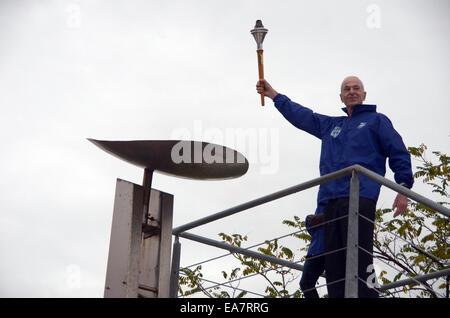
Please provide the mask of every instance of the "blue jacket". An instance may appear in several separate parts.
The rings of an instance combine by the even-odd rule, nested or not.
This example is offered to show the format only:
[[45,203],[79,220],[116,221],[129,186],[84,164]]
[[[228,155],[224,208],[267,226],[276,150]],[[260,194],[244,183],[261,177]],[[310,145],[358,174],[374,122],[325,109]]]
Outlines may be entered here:
[[[351,116],[333,117],[315,113],[310,109],[293,102],[286,95],[278,94],[274,99],[275,106],[288,121],[296,127],[309,133],[322,140],[320,163],[320,176],[345,168],[354,164],[358,164],[384,177],[386,170],[386,159],[389,158],[389,165],[394,174],[395,181],[399,184],[405,184],[408,188],[412,187],[414,181],[412,173],[410,156],[400,136],[393,127],[391,122],[385,115],[376,112],[376,105],[356,105]],[[320,185],[318,197],[319,202],[337,198],[349,197],[350,175]],[[364,176],[358,174],[360,185],[359,196],[377,201],[380,190],[380,185]],[[342,109],[346,112],[346,108]]]

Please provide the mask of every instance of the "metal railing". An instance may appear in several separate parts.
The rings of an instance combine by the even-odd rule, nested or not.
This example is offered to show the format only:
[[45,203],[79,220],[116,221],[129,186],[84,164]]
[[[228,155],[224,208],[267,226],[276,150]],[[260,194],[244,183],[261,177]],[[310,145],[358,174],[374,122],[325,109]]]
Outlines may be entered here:
[[[179,237],[195,241],[204,244],[227,250],[233,253],[237,253],[297,270],[303,271],[303,265],[253,251],[190,233],[185,232],[192,229],[255,207],[319,185],[351,174],[349,202],[348,228],[346,254],[345,297],[352,298],[358,297],[358,249],[358,220],[359,184],[358,173],[403,195],[445,216],[450,218],[450,209],[443,206],[413,191],[395,183],[359,165],[353,165],[337,171],[273,193],[247,202],[172,229],[172,233],[175,237],[173,248],[172,267],[170,293],[171,297],[177,297],[179,274],[181,245],[179,241]],[[428,274],[414,277],[380,286],[379,291],[384,291],[413,283],[423,282],[430,279],[450,275],[450,267],[442,270]]]

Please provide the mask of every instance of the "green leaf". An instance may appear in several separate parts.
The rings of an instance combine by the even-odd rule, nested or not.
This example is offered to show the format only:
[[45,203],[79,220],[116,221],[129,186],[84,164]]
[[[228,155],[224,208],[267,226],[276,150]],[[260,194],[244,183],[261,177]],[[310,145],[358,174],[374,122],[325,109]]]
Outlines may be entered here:
[[288,248],[287,247],[283,247],[282,250],[283,252],[287,257],[288,258],[290,259],[294,257],[294,255],[292,251]]
[[242,298],[248,293],[245,291],[243,291],[239,293],[236,297],[237,298]]

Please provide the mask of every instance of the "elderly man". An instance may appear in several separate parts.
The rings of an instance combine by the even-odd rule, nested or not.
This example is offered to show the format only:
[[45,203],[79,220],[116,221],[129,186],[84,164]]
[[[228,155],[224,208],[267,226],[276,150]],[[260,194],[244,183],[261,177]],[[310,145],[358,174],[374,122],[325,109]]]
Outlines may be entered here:
[[[322,140],[320,164],[320,174],[324,175],[352,165],[358,164],[383,176],[385,175],[387,157],[396,182],[410,189],[414,183],[411,167],[410,156],[400,136],[393,127],[391,121],[383,114],[376,112],[376,106],[363,104],[366,94],[362,81],[353,75],[342,80],[340,98],[346,107],[342,109],[347,115],[334,117],[315,113],[310,109],[291,101],[287,96],[280,94],[264,79],[257,82],[257,93],[263,93],[274,101],[275,106],[286,119],[296,127],[309,133]],[[325,267],[329,296],[335,298],[343,297],[345,288],[345,251],[347,235],[347,218],[342,218],[325,225],[324,247],[327,254],[325,258]],[[360,216],[359,221],[359,263],[358,274],[360,279],[358,287],[359,297],[377,297],[378,293],[372,288],[368,278],[372,272],[373,231],[374,225]],[[330,221],[348,214],[350,175],[321,185],[318,194],[320,201],[326,201],[324,211],[326,220]],[[374,220],[376,205],[380,190],[379,184],[361,175],[359,176],[360,186],[359,213],[369,219]],[[404,212],[407,207],[407,198],[399,193],[393,203],[394,217]]]

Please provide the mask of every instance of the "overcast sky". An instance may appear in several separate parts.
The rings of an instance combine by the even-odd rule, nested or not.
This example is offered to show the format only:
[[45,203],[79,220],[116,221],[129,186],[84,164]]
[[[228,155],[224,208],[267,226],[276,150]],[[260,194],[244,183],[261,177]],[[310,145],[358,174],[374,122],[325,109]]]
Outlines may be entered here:
[[[250,160],[248,174],[237,179],[224,181],[193,181],[155,174],[152,187],[175,195],[174,226],[179,225],[319,176],[320,141],[290,125],[278,112],[268,98],[263,108],[255,91],[257,78],[256,45],[249,31],[260,18],[269,30],[264,43],[265,77],[276,90],[320,113],[339,116],[343,114],[338,94],[342,78],[355,74],[364,81],[368,103],[377,104],[377,110],[390,118],[407,146],[427,145],[430,149],[450,153],[449,104],[449,4],[448,0],[332,1],[200,1],[41,0],[0,0],[0,130],[3,141],[0,159],[0,297],[103,297],[116,177],[141,184],[143,170],[108,155],[88,142],[86,138],[112,140],[191,139],[215,142],[235,148]],[[296,215],[303,217],[314,211],[317,192],[316,188],[191,231],[217,240],[219,232],[248,234],[250,244],[290,232],[281,222]],[[187,265],[221,253],[183,240],[182,264]],[[377,207],[391,207],[395,194],[383,188]],[[251,137],[240,146],[236,141],[246,134]],[[413,189],[425,195],[422,185]]]

